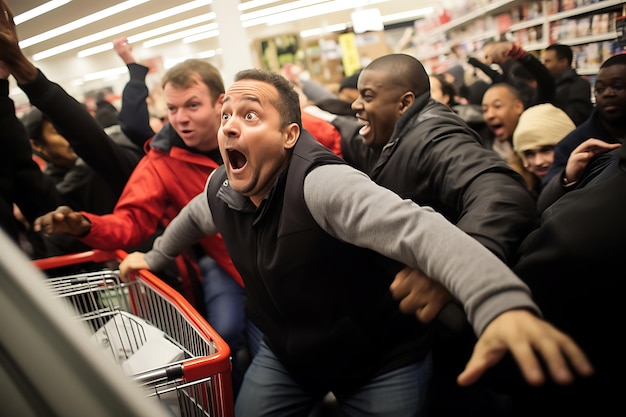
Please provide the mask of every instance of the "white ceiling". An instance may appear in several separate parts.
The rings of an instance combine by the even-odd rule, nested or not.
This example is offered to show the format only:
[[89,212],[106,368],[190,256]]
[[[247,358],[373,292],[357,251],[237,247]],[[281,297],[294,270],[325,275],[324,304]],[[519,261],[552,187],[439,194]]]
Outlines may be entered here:
[[[120,65],[121,61],[112,50],[85,58],[77,59],[77,51],[108,42],[119,36],[130,36],[196,16],[211,11],[212,5],[207,5],[195,10],[172,16],[154,23],[128,30],[122,33],[112,33],[110,37],[81,46],[55,56],[35,62],[48,76],[68,89],[76,77],[91,71],[101,71]],[[30,57],[37,53],[67,42],[123,24],[188,2],[191,0],[152,0],[110,17],[28,47],[24,48],[25,54]],[[18,25],[17,29],[20,40],[24,40],[52,29],[72,22],[103,9],[122,3],[122,0],[74,0],[69,3],[46,14]],[[250,52],[254,47],[254,41],[282,34],[297,33],[305,29],[312,29],[340,23],[349,23],[351,14],[355,9],[343,11],[274,26],[261,25],[244,29],[250,43],[247,47],[236,45],[244,52]],[[181,53],[191,53],[220,48],[218,37],[184,45],[180,40],[145,50],[139,45],[134,45],[137,57],[145,59],[156,56],[166,56],[174,58]],[[390,0],[368,6],[377,8],[384,15],[436,5],[435,0]],[[7,0],[8,5],[16,16],[48,1],[45,0]],[[289,3],[295,0],[279,0],[266,7]],[[230,2],[236,0],[213,0]],[[232,23],[240,25],[239,20]]]

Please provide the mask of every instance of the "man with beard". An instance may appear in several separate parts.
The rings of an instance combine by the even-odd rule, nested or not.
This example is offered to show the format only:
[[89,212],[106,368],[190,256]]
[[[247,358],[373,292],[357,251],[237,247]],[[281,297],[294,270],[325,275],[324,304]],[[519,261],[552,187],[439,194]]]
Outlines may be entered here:
[[554,160],[547,174],[542,181],[544,188],[539,198],[538,207],[541,212],[547,207],[543,197],[545,191],[547,195],[552,193],[551,188],[557,188],[572,185],[563,174],[570,155],[575,148],[589,138],[595,138],[610,143],[622,143],[626,135],[626,74],[626,54],[620,54],[609,58],[600,67],[593,90],[596,102],[596,107],[590,117],[556,145],[554,153]]

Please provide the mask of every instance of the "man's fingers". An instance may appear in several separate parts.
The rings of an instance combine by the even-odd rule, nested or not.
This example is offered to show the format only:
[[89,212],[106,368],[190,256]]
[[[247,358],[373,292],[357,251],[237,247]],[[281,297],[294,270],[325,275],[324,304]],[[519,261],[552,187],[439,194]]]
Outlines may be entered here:
[[544,339],[540,340],[535,349],[547,365],[551,376],[553,380],[558,383],[564,385],[572,383],[575,377],[572,368],[577,373],[583,376],[590,376],[593,372],[593,368],[586,355],[576,344],[570,337],[563,334],[557,334],[556,328],[550,330],[557,335],[554,342],[550,339]]
[[430,323],[438,314],[441,308],[434,308],[432,304],[426,304],[425,306],[416,310],[416,315],[419,321],[423,323]]
[[486,344],[479,340],[476,345],[473,352],[462,373],[457,378],[457,383],[461,386],[468,386],[476,382],[488,369],[496,364],[503,356],[506,350],[502,349],[491,349],[487,348]]
[[392,295],[395,299],[399,299],[405,297],[410,291],[410,284],[408,278],[410,274],[411,268],[406,268],[401,271],[397,273],[389,288]]
[[[534,386],[541,385],[545,380],[544,373],[531,345],[526,343],[518,343],[510,346],[510,350],[517,364],[521,371],[524,378],[529,384]],[[563,360],[553,353],[548,354],[548,359],[559,362]]]

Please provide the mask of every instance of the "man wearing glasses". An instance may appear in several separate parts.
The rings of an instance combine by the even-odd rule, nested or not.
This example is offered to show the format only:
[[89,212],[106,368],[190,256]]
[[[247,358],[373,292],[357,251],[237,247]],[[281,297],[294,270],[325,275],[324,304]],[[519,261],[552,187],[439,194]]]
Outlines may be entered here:
[[[542,195],[548,192],[549,188],[556,187],[566,187],[574,185],[563,175],[569,157],[573,150],[588,139],[593,138],[609,143],[624,143],[626,135],[626,54],[618,54],[607,59],[600,67],[593,90],[596,102],[595,109],[588,119],[560,141],[555,147],[554,154],[554,160],[547,174],[542,180],[543,188]],[[541,212],[544,208],[540,197],[538,205]],[[596,154],[593,149],[590,157]]]

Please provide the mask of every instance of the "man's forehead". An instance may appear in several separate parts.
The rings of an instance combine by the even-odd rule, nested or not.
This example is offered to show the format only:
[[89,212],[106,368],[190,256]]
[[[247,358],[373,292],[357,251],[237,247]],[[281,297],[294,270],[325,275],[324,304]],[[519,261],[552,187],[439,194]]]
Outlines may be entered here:
[[597,79],[604,78],[619,78],[626,79],[626,64],[616,64],[603,68],[598,71]]
[[251,80],[247,79],[237,81],[228,88],[225,94],[225,101],[231,101],[235,98],[242,100],[258,101],[259,102],[267,101],[276,96],[277,90],[270,84],[256,80]]

